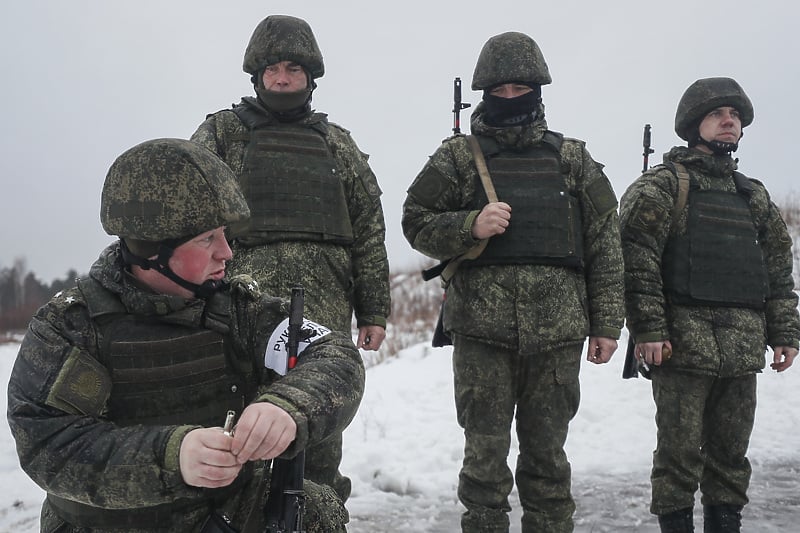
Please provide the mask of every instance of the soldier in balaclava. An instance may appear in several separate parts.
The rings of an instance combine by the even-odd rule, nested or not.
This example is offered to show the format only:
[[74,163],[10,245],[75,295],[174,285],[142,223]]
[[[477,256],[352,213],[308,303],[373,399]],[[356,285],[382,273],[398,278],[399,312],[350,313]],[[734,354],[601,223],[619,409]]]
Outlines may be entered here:
[[[347,130],[329,121],[325,114],[312,111],[311,101],[316,82],[324,73],[323,57],[308,22],[291,16],[271,15],[256,26],[244,55],[243,70],[251,76],[256,96],[243,98],[237,105],[209,116],[190,138],[218,154],[237,174],[252,214],[248,224],[231,228],[233,255],[230,272],[252,274],[264,291],[288,297],[293,286],[305,287],[307,316],[350,335],[355,311],[358,348],[377,351],[384,338],[390,304],[387,256],[385,246],[385,228],[378,184],[365,155],[358,148]],[[310,450],[305,461],[308,478],[333,486],[344,500],[350,495],[350,480],[338,472],[342,453],[341,434]]]
[[746,454],[754,422],[756,402],[756,374],[763,370],[767,345],[774,351],[771,367],[780,373],[790,367],[798,351],[800,328],[793,277],[792,241],[785,224],[763,184],[740,173],[733,155],[746,128],[754,119],[753,105],[739,83],[728,77],[698,79],[687,88],[678,105],[675,118],[675,133],[688,144],[674,147],[663,157],[663,163],[646,171],[623,194],[620,211],[622,239],[626,270],[626,300],[628,328],[635,341],[635,355],[649,367],[656,408],[657,446],[653,455],[651,512],[657,516],[662,532],[678,533],[694,531],[693,512],[696,490],[701,489],[705,532],[740,532],[742,507],[748,502],[747,491],[752,470]]
[[[275,349],[286,333],[287,301],[260,293],[251,277],[227,277],[225,264],[232,258],[224,229],[247,219],[250,213],[233,172],[206,148],[186,140],[157,139],[135,146],[118,157],[110,168],[103,188],[100,219],[106,232],[117,237],[74,288],[59,293],[37,312],[22,343],[8,385],[8,420],[23,470],[47,493],[41,515],[41,531],[142,533],[160,531],[196,533],[206,524],[232,524],[236,531],[266,531],[264,509],[272,458],[292,458],[307,447],[342,431],[356,412],[364,390],[364,366],[351,338],[306,321],[308,347],[301,351],[296,366],[286,373],[286,349]],[[344,532],[348,517],[342,501],[330,487],[305,481],[305,531]],[[235,411],[235,424],[227,434],[221,427],[228,411]],[[202,531],[234,531],[216,526]]]
[[[623,270],[615,196],[601,165],[593,160],[582,142],[548,129],[541,91],[552,79],[538,44],[524,33],[510,32],[491,37],[480,51],[471,87],[484,93],[471,118],[471,136],[456,135],[444,141],[411,184],[403,209],[403,230],[413,248],[433,258],[459,265],[453,272],[445,268],[446,297],[443,313],[443,330],[452,340],[455,396],[458,421],[464,430],[465,448],[457,493],[466,510],[461,519],[462,532],[508,532],[509,495],[516,481],[522,509],[523,532],[572,532],[575,506],[570,490],[571,473],[564,447],[569,423],[578,410],[581,353],[588,336],[588,361],[605,364],[615,351],[623,323]],[[514,416],[520,449],[514,475],[507,464]],[[492,187],[484,186],[476,164],[484,159]],[[472,251],[485,245],[480,255]]]

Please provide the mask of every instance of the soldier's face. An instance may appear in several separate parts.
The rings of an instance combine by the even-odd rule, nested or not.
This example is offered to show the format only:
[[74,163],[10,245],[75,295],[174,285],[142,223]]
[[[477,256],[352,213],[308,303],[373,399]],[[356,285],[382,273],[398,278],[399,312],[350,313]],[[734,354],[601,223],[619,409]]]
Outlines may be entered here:
[[299,64],[288,61],[282,61],[266,67],[262,76],[262,81],[264,88],[270,91],[281,92],[296,92],[307,88],[308,80],[305,71]]
[[723,106],[713,110],[706,115],[701,122],[699,128],[699,133],[701,138],[709,142],[717,141],[727,143],[737,143],[741,137],[742,129],[740,115],[738,111],[733,107]]
[[528,93],[532,91],[531,87],[522,84],[510,83],[506,83],[497,86],[491,89],[490,94],[493,96],[505,98],[514,98]]
[[221,280],[225,274],[225,265],[232,257],[232,252],[227,242],[224,231],[225,227],[221,227],[201,234],[177,247],[169,261],[169,265],[176,275],[192,283],[199,285],[208,280]]

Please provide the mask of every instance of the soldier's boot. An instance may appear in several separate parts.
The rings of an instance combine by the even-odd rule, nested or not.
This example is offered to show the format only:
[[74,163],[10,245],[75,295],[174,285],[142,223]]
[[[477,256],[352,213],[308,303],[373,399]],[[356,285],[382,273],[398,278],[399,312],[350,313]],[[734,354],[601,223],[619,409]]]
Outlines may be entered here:
[[661,533],[694,533],[693,516],[693,512],[692,508],[688,508],[661,515],[657,515]]
[[704,533],[739,533],[741,530],[741,516],[742,506],[738,505],[724,504],[717,505],[704,505]]

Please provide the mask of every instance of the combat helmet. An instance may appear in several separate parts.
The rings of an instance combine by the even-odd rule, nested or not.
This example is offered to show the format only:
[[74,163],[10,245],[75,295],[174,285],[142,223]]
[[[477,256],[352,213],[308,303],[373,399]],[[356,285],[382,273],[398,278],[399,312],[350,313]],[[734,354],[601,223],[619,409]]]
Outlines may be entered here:
[[752,103],[742,88],[735,80],[725,77],[714,77],[697,80],[687,88],[679,102],[675,117],[675,131],[679,137],[691,144],[696,141],[697,127],[703,118],[711,111],[719,107],[728,106],[735,108],[740,114],[742,128],[751,124],[754,118],[754,113]]
[[201,297],[207,296],[221,286],[213,281],[198,286],[179,277],[169,268],[169,260],[177,246],[200,234],[223,226],[246,221],[250,214],[246,200],[239,188],[235,174],[222,160],[201,145],[187,140],[166,138],[147,141],[131,148],[119,156],[109,168],[102,191],[100,216],[102,225],[107,234],[120,237],[122,259],[127,264],[155,270]]
[[245,219],[249,216],[249,209],[232,170],[214,154],[199,144],[183,139],[156,139],[141,143],[120,155],[110,167],[103,187],[101,201],[101,223],[108,234],[127,239],[155,242],[189,237]]
[[518,32],[507,32],[492,37],[485,43],[479,55],[474,72],[471,86],[472,90],[481,90],[489,88],[501,83],[514,81],[537,85],[551,84],[552,80],[546,63],[542,53],[536,42],[526,34]]
[[267,66],[282,61],[291,61],[301,65],[312,79],[321,78],[324,74],[324,67],[323,58],[311,28],[306,21],[292,16],[284,15],[271,15],[261,21],[255,29],[248,44],[244,55],[243,70],[255,77]]

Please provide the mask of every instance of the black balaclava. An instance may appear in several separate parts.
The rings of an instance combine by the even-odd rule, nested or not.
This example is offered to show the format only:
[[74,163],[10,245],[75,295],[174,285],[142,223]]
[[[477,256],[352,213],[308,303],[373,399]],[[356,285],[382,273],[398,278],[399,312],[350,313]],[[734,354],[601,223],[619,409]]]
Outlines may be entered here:
[[[190,282],[178,276],[169,266],[168,262],[177,247],[194,237],[186,237],[179,239],[171,239],[155,243],[130,239],[120,239],[122,259],[126,265],[136,265],[145,270],[155,270],[180,286],[194,293],[197,298],[206,299],[221,289],[227,286],[227,282],[223,280],[208,280],[200,285]],[[156,259],[148,259],[155,255]]]
[[258,100],[264,107],[274,114],[279,121],[284,122],[291,122],[303,118],[309,114],[311,106],[312,93],[317,86],[314,80],[309,77],[305,68],[307,80],[307,86],[302,90],[288,93],[284,92],[270,91],[263,87],[263,68],[258,74],[251,77]]
[[508,83],[520,83],[531,88],[531,92],[512,98],[505,98],[491,95],[491,90],[498,85],[484,89],[483,100],[485,107],[484,123],[493,127],[509,127],[529,124],[537,119],[541,101],[541,86],[522,82],[504,82]]

